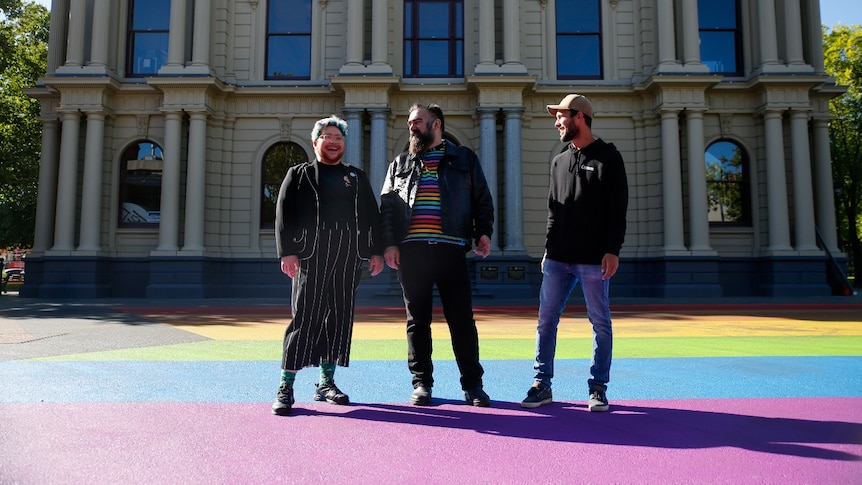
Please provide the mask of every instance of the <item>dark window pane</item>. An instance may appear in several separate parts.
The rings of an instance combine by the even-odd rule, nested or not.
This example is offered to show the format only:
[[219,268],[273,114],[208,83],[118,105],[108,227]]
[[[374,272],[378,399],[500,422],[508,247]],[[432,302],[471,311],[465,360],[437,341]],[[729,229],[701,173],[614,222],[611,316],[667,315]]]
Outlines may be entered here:
[[596,32],[600,31],[599,24],[599,2],[596,0],[583,1],[571,0],[558,0],[556,6],[556,20],[558,33],[573,33]]
[[160,217],[160,206],[161,184],[163,165],[163,155],[161,147],[149,141],[145,141],[134,144],[125,150],[121,159],[121,170],[119,190],[119,226],[124,227],[151,227],[158,224]]
[[270,0],[268,21],[270,34],[283,34],[287,33],[296,34],[310,34],[311,22],[311,0]]
[[736,51],[735,34],[732,32],[710,32],[702,31],[700,34],[701,44],[700,53],[702,62],[708,66],[711,72],[718,73],[734,73],[738,71],[736,63]]
[[133,21],[131,27],[134,30],[169,30],[170,16],[170,0],[135,0],[134,3],[132,17]]
[[[418,36],[421,38],[445,38],[449,37],[450,18],[450,5],[446,2],[420,2],[418,6],[418,12],[420,21],[418,27],[419,31]],[[428,19],[425,21],[421,20]]]
[[599,36],[575,35],[558,36],[557,46],[558,72],[558,77],[596,77],[601,76]]
[[269,40],[267,77],[274,78],[310,78],[310,63],[311,41],[310,36],[272,36]]
[[735,0],[698,0],[698,21],[701,29],[709,29],[713,28],[726,29],[733,29],[737,28]]
[[166,64],[168,52],[168,33],[136,33],[133,38],[133,57],[134,63],[132,67],[133,74],[155,74],[162,66]]
[[420,75],[429,76],[439,76],[446,75],[449,71],[448,41],[422,41],[418,42],[418,56],[421,60]]

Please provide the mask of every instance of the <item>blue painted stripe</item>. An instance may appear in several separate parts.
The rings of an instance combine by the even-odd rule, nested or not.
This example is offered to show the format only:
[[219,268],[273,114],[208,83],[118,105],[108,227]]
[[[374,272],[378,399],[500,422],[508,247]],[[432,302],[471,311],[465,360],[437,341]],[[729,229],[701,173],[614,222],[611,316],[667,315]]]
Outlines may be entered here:
[[[76,402],[267,402],[273,399],[278,385],[279,361],[218,361],[196,362],[130,361],[91,362],[13,362],[0,362],[1,403]],[[658,359],[618,359],[614,361],[608,395],[611,400],[646,399],[824,397],[862,397],[862,357],[765,357]],[[403,361],[362,361],[336,371],[336,382],[356,402],[406,402],[411,390],[409,373]],[[532,381],[532,362],[524,360],[493,360],[484,362],[486,390],[495,401],[520,402]],[[583,401],[586,397],[586,383],[589,361],[576,360],[557,360],[553,397],[559,401]],[[435,361],[435,399],[462,399],[456,365],[452,360]],[[310,402],[318,373],[318,369],[310,368],[299,372],[295,386],[297,402]]]

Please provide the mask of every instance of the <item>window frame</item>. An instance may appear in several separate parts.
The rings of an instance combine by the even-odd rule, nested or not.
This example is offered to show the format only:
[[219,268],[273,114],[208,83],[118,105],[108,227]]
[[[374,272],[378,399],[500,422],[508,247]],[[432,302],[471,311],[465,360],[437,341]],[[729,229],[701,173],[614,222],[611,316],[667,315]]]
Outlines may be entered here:
[[[308,154],[302,146],[295,142],[289,141],[280,141],[270,146],[264,153],[261,160],[260,197],[260,211],[259,224],[261,230],[273,230],[275,226],[275,219],[277,200],[281,185],[288,169],[293,166],[303,163],[307,163],[311,160]],[[285,165],[281,173],[271,173],[281,167],[271,167],[267,165],[276,161],[270,159],[271,155],[281,147],[286,147],[288,151],[285,155]],[[293,156],[304,155],[305,159],[299,159],[291,160],[290,151],[294,151]],[[268,189],[272,194],[271,198],[267,193]]]
[[[126,42],[126,60],[125,71],[126,77],[133,78],[142,78],[157,75],[159,70],[167,63],[170,25],[169,15],[160,16],[166,24],[163,29],[145,28],[137,28],[135,22],[135,3],[139,1],[143,2],[144,0],[131,0],[129,3],[127,23]],[[164,55],[161,64],[157,63],[152,71],[142,72],[138,72],[135,68],[139,59],[135,54],[136,47],[139,36],[151,36],[154,35],[159,35],[163,36]],[[170,0],[166,1],[170,6]]]
[[[463,78],[465,74],[465,9],[464,0],[404,0],[403,5],[404,37],[403,42],[403,77],[408,79],[423,78]],[[418,7],[422,4],[448,4],[447,15],[447,36],[443,38],[434,36],[422,36],[420,28],[422,20]],[[421,52],[423,43],[430,42],[446,42],[447,64],[446,73],[429,73],[423,69]]]
[[[265,53],[264,60],[264,80],[283,80],[287,81],[304,80],[310,80],[313,68],[312,63],[312,58],[313,40],[312,36],[313,12],[313,0],[279,0],[286,2],[294,2],[298,4],[303,4],[302,7],[307,9],[308,15],[308,23],[305,30],[298,30],[294,31],[288,30],[281,32],[274,31],[272,23],[275,20],[272,14],[272,10],[276,4],[276,0],[269,0],[267,3],[267,11],[264,44]],[[307,55],[306,59],[307,71],[303,71],[300,75],[288,75],[288,73],[281,73],[282,75],[271,74],[270,70],[272,51],[271,53],[272,41],[278,39],[303,39],[307,41]]]
[[[118,199],[117,228],[144,228],[157,230],[160,224],[160,211],[162,180],[162,175],[164,168],[164,155],[163,148],[157,143],[148,139],[139,139],[128,145],[121,155],[119,162]],[[129,161],[162,161],[161,168],[158,172],[158,187],[155,194],[149,197],[150,201],[156,204],[156,211],[138,204],[142,199],[128,196],[132,187],[145,187],[146,183],[131,183],[129,175]],[[147,219],[154,213],[159,213],[159,220],[151,222],[139,221],[124,221],[125,210],[124,205],[127,203],[132,203],[147,211]],[[143,144],[150,144],[152,148],[152,158],[147,157],[141,158],[129,156],[136,150],[140,154]]]
[[[702,1],[707,1],[711,3],[719,2],[722,0],[698,0],[698,25],[699,53],[701,62],[709,68],[711,74],[715,74],[734,77],[742,76],[744,67],[742,35],[742,14],[739,0],[725,0],[732,3],[734,11],[734,17],[735,26],[731,27],[704,27],[702,21],[703,16],[701,6]],[[704,49],[713,44],[704,40],[704,33],[713,34],[732,34],[734,46],[733,45],[735,70],[718,70],[713,67],[709,60],[705,59],[704,53]],[[723,43],[719,41],[718,44]]]
[[[704,151],[704,158],[706,177],[706,191],[708,207],[707,216],[711,227],[751,227],[752,223],[751,168],[750,158],[744,147],[733,139],[722,138],[714,141],[707,146]],[[724,177],[724,171],[719,179],[711,178],[709,151],[721,143],[726,143],[734,146],[726,150],[735,152],[734,157],[739,156],[739,175],[737,180],[729,180]],[[724,192],[726,199],[729,188],[735,188],[738,193],[740,208],[740,217],[732,221],[712,220],[711,215],[713,211],[712,207],[717,203],[713,200],[720,199],[721,195],[713,195],[719,192]],[[716,186],[724,187],[724,190],[715,190]],[[712,158],[720,159],[713,154]],[[732,158],[726,162],[731,163]]]
[[[566,31],[560,28],[561,13],[573,10],[569,5],[564,5],[564,2],[574,2],[578,0],[556,0],[554,18],[554,43],[556,51],[556,75],[559,80],[598,80],[604,78],[604,52],[602,22],[602,9],[601,0],[591,0],[595,6],[596,20],[595,30],[578,30]],[[571,55],[571,49],[561,49],[561,39],[574,40],[579,38],[592,40],[595,42],[594,50],[597,72],[584,74],[578,73],[562,74],[561,55]],[[581,54],[586,50],[580,49]],[[585,2],[580,0],[580,4]]]

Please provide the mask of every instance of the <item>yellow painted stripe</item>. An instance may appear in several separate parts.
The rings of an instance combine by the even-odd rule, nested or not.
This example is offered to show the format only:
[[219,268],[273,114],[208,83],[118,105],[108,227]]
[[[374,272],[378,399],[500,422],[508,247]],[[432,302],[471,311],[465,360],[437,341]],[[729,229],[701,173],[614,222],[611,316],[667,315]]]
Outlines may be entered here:
[[[614,317],[614,332],[616,337],[691,337],[830,336],[862,335],[862,318],[845,318],[821,321],[806,317],[799,318],[743,315],[693,315],[666,313],[641,314],[635,315],[622,314]],[[289,318],[257,315],[185,315],[181,316],[151,315],[153,319],[208,338],[220,340],[281,340]],[[481,338],[532,338],[535,334],[536,320],[534,315],[503,313],[496,314],[483,312],[475,317]],[[405,339],[404,320],[402,315],[359,315],[354,326],[354,338],[363,340],[380,339]],[[581,338],[590,336],[590,325],[586,317],[567,317],[562,319],[558,331],[558,338]],[[448,336],[448,329],[444,319],[439,315],[432,327],[435,337]]]

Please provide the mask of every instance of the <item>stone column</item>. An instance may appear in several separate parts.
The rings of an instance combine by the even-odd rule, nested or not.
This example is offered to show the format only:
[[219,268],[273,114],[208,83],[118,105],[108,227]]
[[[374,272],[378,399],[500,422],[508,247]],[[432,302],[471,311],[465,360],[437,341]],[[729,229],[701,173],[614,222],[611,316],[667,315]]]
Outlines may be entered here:
[[195,0],[194,4],[193,29],[193,38],[191,66],[197,70],[205,73],[209,73],[210,51],[211,17],[211,0]]
[[67,47],[68,34],[67,30],[69,17],[69,0],[52,0],[51,13],[49,31],[49,43],[46,75],[53,75],[56,69],[63,64]]
[[697,0],[682,0],[682,16],[683,58],[685,66],[689,71],[705,72],[709,72],[709,68],[701,62],[700,53],[699,22]]
[[476,69],[478,71],[496,68],[495,49],[495,25],[494,0],[479,0],[479,63]]
[[78,156],[80,124],[80,113],[76,111],[66,111],[61,113],[62,123],[59,174],[57,189],[57,202],[55,214],[54,243],[51,251],[70,251],[74,249],[75,210],[77,205]]
[[388,37],[388,15],[387,0],[373,0],[372,7],[372,15],[374,28],[372,28],[372,66],[384,69],[391,73],[391,68],[388,63],[388,48],[389,44]]
[[806,65],[803,52],[803,42],[801,13],[799,0],[783,0],[784,22],[784,33],[786,48],[786,62],[788,66],[802,67]]
[[185,0],[171,0],[169,31],[169,39],[167,63],[163,67],[175,70],[184,67],[185,59],[186,14],[187,5]]
[[689,250],[694,251],[711,251],[709,225],[705,162],[704,154],[705,150],[704,141],[703,112],[699,110],[694,110],[686,109],[688,175],[689,196],[687,201],[690,236]]
[[791,110],[791,130],[792,170],[795,241],[795,249],[799,251],[818,251],[816,241],[813,190],[808,129],[808,113],[797,110]]
[[833,255],[840,252],[837,243],[837,235],[831,162],[830,143],[828,129],[828,119],[813,119],[814,164],[815,196],[816,223],[826,247]]
[[363,51],[364,45],[363,39],[364,25],[364,12],[362,0],[347,0],[347,7],[346,44],[346,65],[351,66],[362,66],[364,61]]
[[674,17],[673,0],[656,0],[657,35],[658,53],[658,71],[666,70],[668,68],[675,70],[678,66],[675,41],[675,26]]
[[113,2],[110,0],[95,0],[93,10],[92,40],[91,45],[90,59],[87,65],[98,69],[103,72],[107,72],[108,50],[110,43],[111,10]]
[[[498,191],[497,156],[496,117],[499,108],[489,108],[479,107],[478,111],[480,119],[481,139],[480,157],[481,165],[489,187],[491,195],[495,204],[495,208],[499,206]],[[491,239],[492,250],[499,250],[498,226],[497,220],[501,214],[495,212],[494,229],[494,235]]]
[[163,152],[163,168],[160,205],[159,244],[155,251],[157,253],[175,253],[178,249],[179,207],[182,127],[182,119],[183,115],[181,111],[165,111],[165,132]]
[[370,165],[369,179],[376,197],[379,203],[380,192],[385,179],[387,167],[390,160],[387,151],[387,118],[389,114],[389,109],[370,109],[371,119]]
[[79,251],[97,251],[101,249],[102,178],[103,167],[104,135],[105,113],[98,111],[89,111],[85,113],[87,122],[84,161],[84,170],[82,184],[82,192]]
[[758,35],[760,56],[761,62],[760,67],[762,71],[769,71],[771,67],[779,66],[778,55],[775,6],[774,0],[762,0],[757,2],[758,22],[755,30]]
[[206,163],[207,113],[203,111],[190,112],[187,171],[186,176],[185,219],[183,252],[199,252],[204,250],[204,232],[206,216],[205,210],[206,192]]
[[[506,239],[504,243],[504,249],[506,253],[525,252],[523,229],[523,186],[521,148],[521,116],[524,108],[505,108],[504,112],[505,116],[505,177],[506,199]],[[499,205],[495,203],[495,208]]]
[[790,244],[784,146],[782,122],[782,113],[777,110],[768,110],[763,113],[765,126],[766,144],[767,190],[769,241],[769,251],[786,251],[792,249]]
[[33,253],[43,253],[51,247],[54,237],[54,219],[57,197],[59,124],[58,120],[54,118],[44,118],[42,122],[42,149],[39,170],[37,207],[36,211]]
[[343,110],[344,118],[348,125],[348,135],[345,141],[345,160],[354,165],[361,166],[363,151],[363,138],[364,132],[362,122],[362,115],[364,110],[361,108],[346,108]]
[[661,112],[662,174],[663,201],[664,251],[685,251],[683,228],[683,204],[682,191],[678,110],[665,110]]
[[65,67],[77,68],[83,66],[84,62],[84,52],[86,20],[86,0],[71,0],[69,16],[69,24]]
[[520,36],[520,27],[521,21],[518,0],[503,0],[503,51],[504,63],[503,67],[507,73],[527,74],[526,69],[521,60]]

